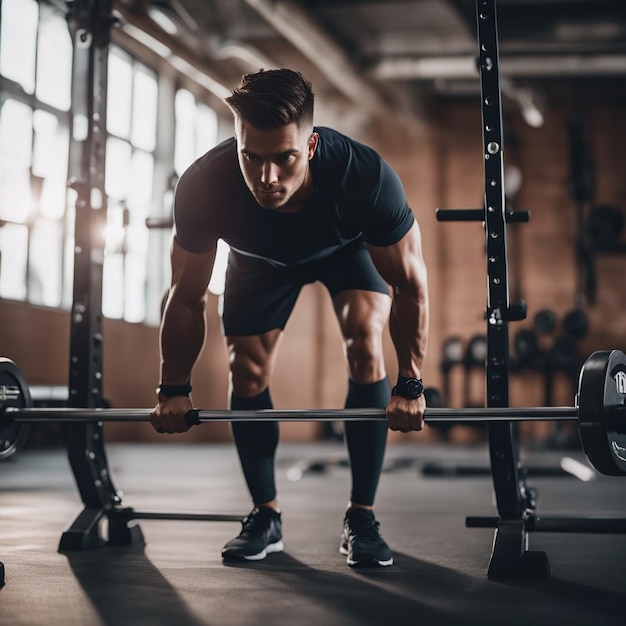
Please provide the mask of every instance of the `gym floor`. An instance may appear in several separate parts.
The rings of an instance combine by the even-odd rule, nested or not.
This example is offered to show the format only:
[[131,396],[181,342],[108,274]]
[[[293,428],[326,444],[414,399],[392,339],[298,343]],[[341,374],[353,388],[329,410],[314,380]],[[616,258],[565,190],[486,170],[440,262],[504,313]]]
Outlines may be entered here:
[[[0,559],[5,565],[5,585],[0,591],[0,623],[13,626],[186,625],[288,626],[352,626],[470,624],[507,626],[552,623],[593,626],[624,625],[626,600],[626,535],[531,533],[530,549],[547,551],[553,576],[542,580],[489,580],[486,575],[494,530],[465,528],[465,515],[494,515],[490,475],[467,477],[426,477],[421,470],[423,462],[441,461],[487,467],[487,452],[485,447],[390,446],[377,500],[377,514],[383,535],[394,552],[395,566],[376,570],[351,570],[337,550],[350,479],[340,443],[288,444],[279,446],[277,469],[286,551],[255,563],[225,565],[219,556],[222,545],[239,532],[239,522],[139,521],[146,545],[61,554],[56,551],[61,534],[82,508],[64,450],[23,450],[0,466]],[[109,445],[107,453],[115,487],[124,492],[123,504],[139,511],[246,514],[250,508],[234,449],[230,444]],[[622,478],[599,476],[587,483],[570,476],[536,476],[527,481],[539,491],[538,512],[547,515],[626,517],[625,483]],[[558,468],[562,453],[534,452],[521,456],[528,468]],[[288,480],[287,470],[309,459],[323,461],[318,471],[305,473],[299,481]],[[581,462],[582,454],[567,452]]]

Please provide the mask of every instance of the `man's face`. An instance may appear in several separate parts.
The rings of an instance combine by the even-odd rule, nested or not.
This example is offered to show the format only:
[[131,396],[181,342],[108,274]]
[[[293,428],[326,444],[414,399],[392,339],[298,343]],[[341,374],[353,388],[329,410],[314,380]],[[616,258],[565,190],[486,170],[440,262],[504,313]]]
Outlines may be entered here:
[[236,134],[240,167],[247,185],[259,205],[267,209],[285,212],[297,211],[311,191],[312,185],[309,163],[316,149],[318,137],[308,125],[299,126],[294,123],[269,130],[260,130],[244,121],[236,123]]

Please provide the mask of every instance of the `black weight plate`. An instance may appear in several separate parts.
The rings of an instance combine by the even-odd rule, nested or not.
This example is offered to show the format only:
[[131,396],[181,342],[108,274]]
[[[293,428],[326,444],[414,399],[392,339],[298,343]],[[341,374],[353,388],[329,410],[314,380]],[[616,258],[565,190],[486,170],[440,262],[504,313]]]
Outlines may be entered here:
[[[0,356],[0,408],[10,407],[27,408],[33,406],[28,385],[22,373],[12,360]],[[0,460],[7,459],[17,452],[24,443],[28,435],[29,425],[25,423],[4,422],[4,417],[0,415]]]
[[555,330],[557,321],[555,313],[549,309],[542,309],[535,314],[534,321],[534,326],[535,330],[538,335],[549,335]]
[[576,339],[581,339],[588,333],[589,327],[589,321],[587,315],[582,309],[576,308],[566,313],[564,316],[561,324],[564,332],[572,337]]
[[521,329],[515,334],[513,344],[514,342],[515,355],[518,366],[522,367],[527,366],[533,363],[539,351],[539,344],[537,336],[531,329]]
[[465,361],[467,366],[479,366],[484,367],[487,356],[487,339],[485,335],[479,334],[472,337],[468,343],[466,350]]
[[[618,350],[594,352],[587,360],[580,373],[578,397],[580,435],[583,448],[589,460],[596,469],[605,475],[626,476],[626,416],[624,407],[626,400],[626,355]],[[621,407],[619,416],[616,417],[616,410]]]
[[612,245],[616,243],[624,229],[624,216],[622,212],[619,208],[609,205],[600,205],[592,209],[587,216],[586,226],[587,232],[591,245],[598,250],[609,249]]

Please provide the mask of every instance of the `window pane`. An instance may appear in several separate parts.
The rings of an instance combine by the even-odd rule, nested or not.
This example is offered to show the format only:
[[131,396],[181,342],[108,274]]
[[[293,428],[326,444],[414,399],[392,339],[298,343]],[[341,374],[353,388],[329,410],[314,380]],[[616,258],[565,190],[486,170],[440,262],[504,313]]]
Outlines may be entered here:
[[23,300],[26,296],[26,276],[28,241],[28,231],[27,226],[6,224],[0,228],[0,297]]
[[130,169],[131,147],[127,142],[113,138],[107,139],[106,154],[106,164],[105,189],[108,196],[119,201],[124,200],[127,195]]
[[175,139],[175,144],[174,165],[176,173],[180,176],[196,157],[195,150],[195,101],[193,95],[187,90],[181,89],[177,91],[175,99],[175,122],[176,126]]
[[200,156],[215,146],[217,142],[218,126],[218,121],[216,112],[212,109],[204,104],[200,103],[197,108],[196,146],[196,158]]
[[120,137],[129,138],[131,126],[131,108],[129,104],[132,98],[132,68],[130,58],[116,48],[112,48],[109,54],[108,61],[107,96],[107,130],[111,133]]
[[103,271],[103,291],[102,302],[103,312],[105,316],[118,319],[123,317],[124,309],[124,263],[126,234],[124,225],[125,219],[125,209],[123,205],[109,204],[107,211],[105,257]]
[[131,158],[129,177],[130,181],[127,199],[127,204],[131,212],[131,218],[133,222],[140,220],[145,224],[145,219],[148,215],[150,210],[150,203],[152,195],[154,159],[152,155],[136,149]]
[[11,99],[5,101],[0,110],[0,196],[3,200],[0,204],[0,217],[7,220],[21,222],[26,220],[32,209],[33,202],[30,181],[30,174],[32,139],[32,111],[30,107]]
[[133,225],[132,221],[126,230],[127,238],[127,248],[130,253],[137,254],[146,255],[148,250],[149,232],[143,222],[137,223],[136,221]]
[[65,111],[69,110],[71,103],[71,81],[72,45],[66,19],[50,9],[46,10],[42,6],[42,19],[40,24],[37,61],[37,78],[36,95],[42,102],[46,102],[52,106]]
[[55,149],[56,137],[58,122],[57,117],[42,110],[36,110],[33,114],[33,119],[32,121],[35,134],[34,141],[32,161],[32,165],[33,173],[44,178],[49,175],[55,161],[58,156]]
[[175,143],[175,170],[179,177],[194,160],[216,145],[218,130],[218,120],[215,111],[203,103],[196,104],[194,97],[189,91],[181,89],[177,91],[175,103],[176,124]]
[[42,179],[41,195],[39,201],[39,211],[44,216],[54,218],[61,218],[65,211],[68,170],[69,128],[60,124],[55,116],[46,112],[39,110],[34,112],[33,121],[35,135],[34,139],[33,162],[32,170],[33,175]]
[[30,246],[29,288],[28,293],[31,302],[48,306],[58,306],[60,302],[62,269],[61,265],[63,245],[61,223],[39,219],[31,232]]
[[123,252],[125,247],[125,210],[124,206],[120,204],[114,205],[109,204],[107,211],[105,246],[105,250],[106,254],[113,254]]
[[128,253],[126,257],[125,271],[126,275],[125,288],[125,306],[124,319],[129,322],[141,322],[145,318],[146,296],[145,288],[146,280],[146,259],[145,254],[132,254]]
[[12,99],[7,99],[0,110],[0,149],[2,156],[23,167],[30,167],[32,146],[32,110],[29,106]]
[[123,317],[124,305],[124,258],[122,254],[113,254],[105,256],[103,271],[103,288],[102,307],[104,316],[119,319]]
[[74,263],[75,241],[75,209],[77,198],[77,194],[76,190],[68,188],[67,193],[67,206],[65,218],[66,240],[65,238],[63,269],[64,267],[65,279],[63,282],[63,287],[62,302],[63,306],[68,308],[71,306],[73,295],[73,279]]
[[157,82],[154,73],[143,66],[138,65],[135,72],[133,98],[133,116],[131,136],[132,143],[137,147],[150,151],[154,149],[156,140],[156,129],[158,94]]
[[0,74],[20,84],[27,93],[33,93],[35,85],[35,58],[38,12],[38,6],[36,0],[3,0],[1,4],[0,59]]
[[213,268],[208,288],[211,293],[218,295],[224,294],[225,282],[225,277],[227,266],[229,251],[230,249],[227,243],[220,238],[217,243],[217,250]]

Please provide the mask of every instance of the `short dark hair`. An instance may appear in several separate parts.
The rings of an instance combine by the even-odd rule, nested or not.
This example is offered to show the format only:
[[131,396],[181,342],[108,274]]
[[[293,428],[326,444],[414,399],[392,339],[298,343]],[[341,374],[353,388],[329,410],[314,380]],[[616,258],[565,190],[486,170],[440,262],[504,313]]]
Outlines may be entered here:
[[314,98],[311,83],[299,72],[288,69],[278,69],[274,70],[263,70],[243,76],[240,86],[233,91],[231,96],[224,99],[236,118],[246,121],[258,129],[267,130],[293,123],[299,124],[303,122],[312,123],[313,118]]

